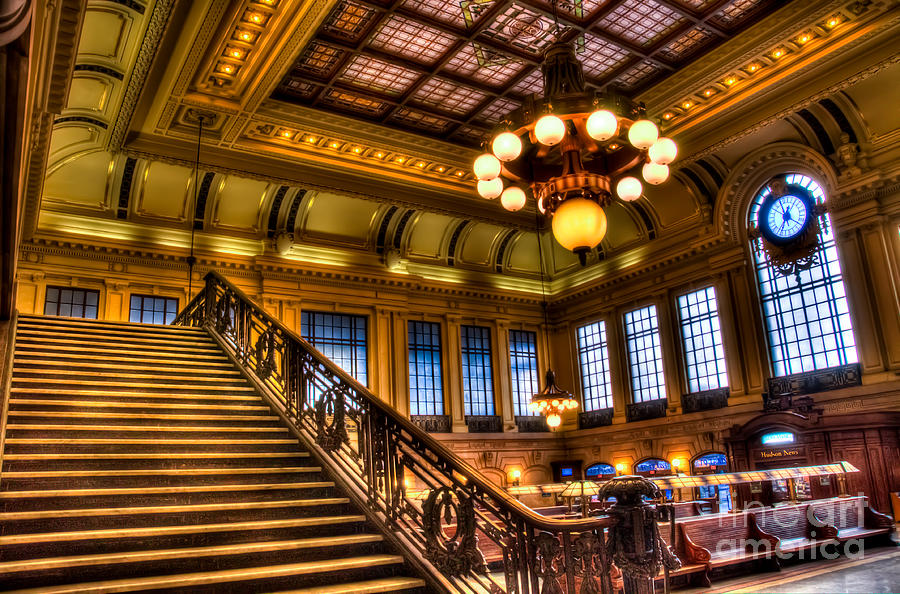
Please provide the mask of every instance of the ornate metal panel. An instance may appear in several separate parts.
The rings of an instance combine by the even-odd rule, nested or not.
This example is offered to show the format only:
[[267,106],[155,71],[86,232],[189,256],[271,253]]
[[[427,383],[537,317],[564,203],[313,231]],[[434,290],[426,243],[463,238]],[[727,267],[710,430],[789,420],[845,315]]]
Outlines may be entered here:
[[496,415],[489,415],[479,416],[472,415],[464,417],[470,433],[485,433],[502,432],[502,422],[500,417]]
[[728,405],[728,399],[730,395],[730,389],[726,387],[707,391],[692,393],[682,395],[681,401],[684,413],[688,413],[723,408]]
[[516,424],[520,433],[529,432],[549,432],[550,430],[544,417],[540,416],[516,416],[515,419]]
[[614,409],[612,408],[606,408],[593,411],[585,412],[579,414],[579,429],[585,429],[603,426],[608,426],[612,424]]
[[658,418],[666,416],[667,404],[667,399],[660,399],[645,402],[630,404],[626,406],[626,421],[633,422]]
[[447,433],[451,432],[450,416],[446,415],[411,415],[410,420],[417,426],[429,433]]
[[861,369],[859,364],[852,364],[775,378],[767,379],[769,397],[774,398],[786,395],[803,395],[861,385]]

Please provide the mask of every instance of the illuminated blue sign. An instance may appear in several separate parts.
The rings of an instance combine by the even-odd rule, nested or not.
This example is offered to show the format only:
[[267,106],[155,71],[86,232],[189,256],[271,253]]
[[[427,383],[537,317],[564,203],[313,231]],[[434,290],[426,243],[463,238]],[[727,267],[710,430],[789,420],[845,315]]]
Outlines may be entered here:
[[791,443],[795,442],[795,437],[793,433],[789,432],[774,432],[765,434],[761,438],[762,445],[771,445]]
[[569,477],[573,476],[573,469],[570,467],[564,467],[562,468],[561,469],[561,473],[560,473],[562,477]]
[[614,467],[610,464],[598,463],[590,466],[585,470],[585,476],[589,478],[608,475],[615,475],[616,472]]
[[667,471],[671,470],[671,465],[664,460],[658,459],[649,459],[637,464],[635,468],[636,472],[652,472]]
[[693,461],[694,467],[699,469],[706,468],[723,466],[727,465],[727,460],[725,454],[711,453],[699,457]]

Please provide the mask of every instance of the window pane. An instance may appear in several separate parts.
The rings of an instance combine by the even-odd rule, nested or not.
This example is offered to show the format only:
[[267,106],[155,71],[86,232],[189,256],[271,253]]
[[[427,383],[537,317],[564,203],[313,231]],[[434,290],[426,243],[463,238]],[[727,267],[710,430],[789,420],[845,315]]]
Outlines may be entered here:
[[97,315],[99,299],[99,291],[93,290],[53,287],[48,287],[45,300],[44,314],[90,319],[96,319]]
[[130,306],[129,321],[137,323],[158,324],[156,325],[170,324],[175,318],[178,307],[178,299],[132,294],[130,302]]
[[[819,233],[819,243],[814,260],[809,269],[800,271],[798,275],[785,276],[776,271],[769,261],[760,239],[752,247],[773,367],[776,375],[787,375],[858,362],[841,270],[829,216],[826,212]],[[819,185],[809,177],[791,173],[784,178],[787,183],[797,184],[809,189],[819,203],[824,202],[824,193]],[[755,197],[751,210],[751,222],[758,224],[759,209],[770,190],[766,188]]]
[[613,407],[612,400],[606,332],[604,320],[577,328],[577,338],[582,380],[584,411],[588,412]]
[[537,358],[536,349],[536,333],[528,331],[510,330],[509,334],[510,352],[511,384],[515,416],[532,416],[536,414],[528,408],[533,396],[539,391]]
[[442,384],[440,327],[437,323],[410,321],[408,325],[410,410],[410,415],[437,415],[444,414]]
[[724,350],[722,344],[715,291],[712,286],[678,297],[678,303],[685,357],[688,386],[690,392],[696,392],[724,387],[727,383]]
[[367,386],[367,371],[366,316],[301,311],[301,336],[327,357],[362,384]]
[[626,344],[630,362],[633,402],[643,402],[666,398],[666,393],[656,307],[651,305],[625,314],[625,324]]
[[460,332],[464,401],[465,415],[494,415],[494,402],[492,378],[490,332],[488,328],[473,326],[461,326]]

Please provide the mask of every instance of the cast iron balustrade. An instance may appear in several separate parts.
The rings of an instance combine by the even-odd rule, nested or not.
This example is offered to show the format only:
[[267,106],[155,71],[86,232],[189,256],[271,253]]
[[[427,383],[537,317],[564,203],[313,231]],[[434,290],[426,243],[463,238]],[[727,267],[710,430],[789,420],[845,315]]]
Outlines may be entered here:
[[449,592],[531,594],[550,592],[573,594],[613,594],[606,530],[616,535],[616,521],[610,516],[561,521],[541,516],[506,493],[459,457],[381,400],[251,300],[243,292],[214,271],[205,276],[206,286],[176,318],[174,324],[205,328],[243,370],[350,493],[369,513],[372,520],[380,522],[408,553],[407,557]]

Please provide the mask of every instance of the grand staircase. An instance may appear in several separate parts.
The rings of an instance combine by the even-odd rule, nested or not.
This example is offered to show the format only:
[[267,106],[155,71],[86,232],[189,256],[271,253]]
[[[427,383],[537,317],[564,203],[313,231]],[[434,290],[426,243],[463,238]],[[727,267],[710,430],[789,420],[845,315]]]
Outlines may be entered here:
[[164,591],[179,592],[295,592],[314,593],[427,592],[428,588],[309,455],[204,331],[191,328],[123,324],[31,316],[19,317],[13,375],[0,479],[0,589],[47,593]]

